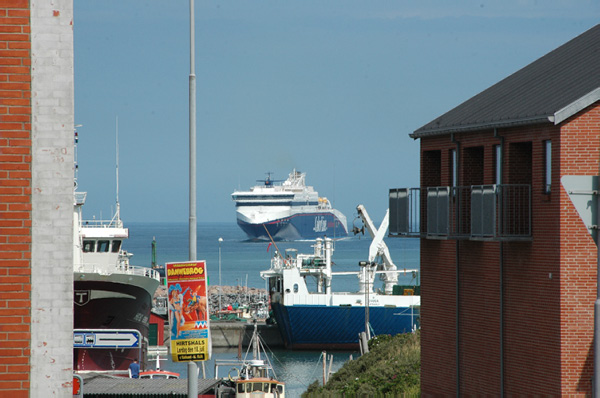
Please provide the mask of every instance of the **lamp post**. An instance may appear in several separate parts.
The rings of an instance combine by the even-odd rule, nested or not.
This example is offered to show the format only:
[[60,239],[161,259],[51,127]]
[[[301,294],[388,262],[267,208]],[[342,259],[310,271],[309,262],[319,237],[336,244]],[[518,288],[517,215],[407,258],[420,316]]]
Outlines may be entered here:
[[222,308],[221,298],[222,294],[221,275],[221,243],[223,242],[223,238],[221,236],[218,240],[219,244],[219,319]]

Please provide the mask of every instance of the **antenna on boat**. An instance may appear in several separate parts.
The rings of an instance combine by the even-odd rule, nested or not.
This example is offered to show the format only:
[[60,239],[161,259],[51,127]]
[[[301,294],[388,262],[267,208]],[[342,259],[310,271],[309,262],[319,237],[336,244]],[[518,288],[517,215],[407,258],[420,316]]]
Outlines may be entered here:
[[120,222],[120,213],[119,192],[119,153],[118,130],[118,116],[116,116],[116,211],[112,221]]

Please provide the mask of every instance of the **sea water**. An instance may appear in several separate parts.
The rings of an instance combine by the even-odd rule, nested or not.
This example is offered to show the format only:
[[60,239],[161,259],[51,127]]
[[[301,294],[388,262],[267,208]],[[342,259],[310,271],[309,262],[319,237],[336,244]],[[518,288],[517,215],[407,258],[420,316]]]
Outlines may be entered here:
[[[278,251],[284,253],[286,249],[295,249],[300,253],[313,253],[314,241],[269,242],[259,241],[249,241],[241,229],[233,223],[197,223],[197,259],[206,261],[209,284],[265,288],[265,282],[260,276],[260,271],[269,269],[271,257]],[[189,228],[187,223],[128,223],[129,238],[124,244],[124,249],[133,254],[131,261],[132,265],[150,266],[152,261],[152,240],[156,240],[156,263],[162,265],[168,262],[189,261]],[[286,382],[287,396],[291,398],[299,397],[313,381],[323,379],[322,351],[291,351],[273,348],[270,358],[279,379]],[[369,249],[372,241],[369,234],[365,233],[334,241],[333,272],[359,271],[358,261],[368,261]],[[419,270],[419,240],[411,238],[385,238],[391,257],[398,269],[407,271],[399,273],[399,284],[414,284],[419,275],[411,270]],[[358,278],[354,275],[342,276],[333,276],[332,291],[358,291]],[[229,350],[213,350],[212,358],[204,364],[206,377],[214,377],[214,359],[234,360],[238,354],[237,349]],[[331,370],[335,373],[350,357],[357,358],[360,353],[348,351],[332,351],[325,355],[333,355]],[[174,363],[169,359],[161,364],[162,368],[180,373],[182,377],[187,378],[187,363]],[[220,369],[218,377],[226,377],[229,369]]]

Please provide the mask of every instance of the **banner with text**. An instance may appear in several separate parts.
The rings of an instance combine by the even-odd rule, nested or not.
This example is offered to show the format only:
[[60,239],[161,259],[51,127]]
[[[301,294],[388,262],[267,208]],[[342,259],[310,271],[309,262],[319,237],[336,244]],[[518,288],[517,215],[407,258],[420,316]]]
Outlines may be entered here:
[[206,262],[202,261],[166,263],[169,310],[169,319],[172,360],[176,362],[189,361],[202,361],[210,359],[211,349],[207,287]]

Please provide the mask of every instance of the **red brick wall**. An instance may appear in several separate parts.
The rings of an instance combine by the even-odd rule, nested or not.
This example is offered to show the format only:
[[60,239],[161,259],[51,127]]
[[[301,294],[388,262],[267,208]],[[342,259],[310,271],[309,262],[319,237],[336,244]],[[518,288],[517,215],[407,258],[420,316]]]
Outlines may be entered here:
[[[565,190],[560,187],[560,230],[561,240],[558,250],[561,256],[560,294],[560,304],[563,309],[560,319],[560,331],[562,340],[561,359],[563,380],[562,393],[582,396],[591,389],[590,382],[593,375],[593,306],[596,294],[596,247],[587,230],[573,206]],[[553,148],[554,155],[553,162],[560,163],[561,175],[598,175],[600,158],[599,148],[600,140],[600,104],[595,104],[578,116],[567,120],[561,130],[560,141],[561,148],[559,153]],[[553,177],[553,195],[559,186],[555,185]]]
[[[562,373],[561,355],[566,346],[561,345],[561,289],[563,284],[560,266],[559,232],[559,166],[558,158],[559,128],[549,124],[545,126],[498,130],[498,135],[504,137],[504,183],[528,182],[532,184],[532,213],[533,241],[525,242],[436,241],[425,239],[421,241],[422,299],[421,315],[422,335],[422,391],[424,396],[442,395],[497,395],[503,387],[506,395],[559,395],[564,391],[576,391]],[[495,181],[494,146],[501,143],[492,130],[454,135],[460,145],[460,185],[479,183],[491,184]],[[543,140],[552,139],[554,152],[553,194],[543,194],[544,161]],[[455,145],[448,136],[421,139],[421,151],[440,150],[444,157]],[[441,172],[442,185],[451,185],[446,173]],[[501,378],[501,358],[504,364],[504,382]],[[501,357],[501,330],[504,353]],[[501,281],[501,257],[503,273]],[[501,292],[505,298],[501,304]],[[431,171],[421,170],[426,175]]]
[[29,2],[25,0],[4,0],[0,5],[0,396],[25,397],[29,396],[30,310],[31,272],[30,268],[31,220],[31,132],[30,41]]

